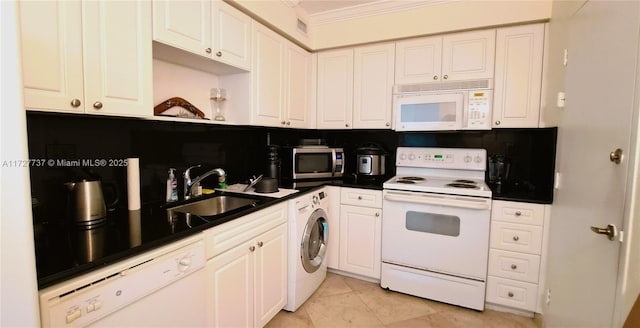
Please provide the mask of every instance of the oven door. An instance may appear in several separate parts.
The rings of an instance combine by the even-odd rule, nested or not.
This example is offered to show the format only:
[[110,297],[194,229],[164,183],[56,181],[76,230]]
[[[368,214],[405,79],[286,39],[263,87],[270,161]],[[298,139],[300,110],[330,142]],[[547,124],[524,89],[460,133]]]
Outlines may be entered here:
[[382,261],[388,263],[484,281],[486,279],[490,222],[491,199],[472,197],[392,190],[383,190],[382,251]]

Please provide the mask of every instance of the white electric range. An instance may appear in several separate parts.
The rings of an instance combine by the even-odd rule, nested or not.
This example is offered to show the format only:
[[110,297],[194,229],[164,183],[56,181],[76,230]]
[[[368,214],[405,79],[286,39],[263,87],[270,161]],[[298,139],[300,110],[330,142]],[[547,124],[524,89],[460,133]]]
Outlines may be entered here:
[[485,149],[399,147],[396,154],[396,176],[383,184],[382,261],[381,286],[388,289],[478,310],[484,310],[485,287],[487,271],[491,201],[491,191],[484,181],[487,155]]

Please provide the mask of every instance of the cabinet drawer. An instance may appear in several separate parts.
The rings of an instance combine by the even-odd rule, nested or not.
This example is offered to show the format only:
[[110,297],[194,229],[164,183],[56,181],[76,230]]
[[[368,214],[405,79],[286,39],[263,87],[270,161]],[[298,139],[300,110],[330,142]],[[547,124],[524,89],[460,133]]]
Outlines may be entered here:
[[490,247],[493,248],[539,255],[541,253],[542,237],[542,226],[537,226],[499,222],[494,222],[491,222]]
[[488,274],[492,276],[496,276],[533,283],[538,283],[540,266],[540,256],[536,255],[511,252],[493,249],[490,249],[489,255]]
[[487,282],[486,302],[503,305],[519,309],[530,311],[535,311],[538,291],[538,285],[536,284],[529,283],[506,279],[497,277],[489,276]]
[[341,188],[341,204],[361,206],[382,208],[382,190],[373,190],[353,188]]
[[204,231],[204,236],[207,260],[225,251],[281,224],[287,222],[287,218],[288,202],[281,203],[236,219]]
[[502,201],[498,201],[494,200],[492,203],[492,209],[491,218],[492,220],[515,223],[529,224],[541,226],[543,225],[545,205],[541,204],[521,203]]

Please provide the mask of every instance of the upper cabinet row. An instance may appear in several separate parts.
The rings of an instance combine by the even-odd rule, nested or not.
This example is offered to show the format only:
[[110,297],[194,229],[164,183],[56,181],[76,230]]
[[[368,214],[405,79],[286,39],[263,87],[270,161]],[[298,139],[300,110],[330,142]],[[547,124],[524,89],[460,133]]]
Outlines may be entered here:
[[467,32],[441,36],[417,38],[397,42],[320,52],[318,56],[317,127],[334,129],[369,128],[389,129],[393,112],[392,97],[393,84],[432,83],[466,80],[494,79],[493,128],[530,128],[539,126],[543,54],[544,23],[495,29]]

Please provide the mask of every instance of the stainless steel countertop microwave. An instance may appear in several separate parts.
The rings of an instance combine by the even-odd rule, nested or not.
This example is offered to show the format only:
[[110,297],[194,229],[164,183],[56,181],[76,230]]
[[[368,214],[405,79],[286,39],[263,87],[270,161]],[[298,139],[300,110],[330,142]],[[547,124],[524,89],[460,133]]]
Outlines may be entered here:
[[282,159],[282,173],[288,175],[287,178],[292,180],[342,177],[344,173],[345,163],[344,152],[343,148],[333,148],[326,146],[302,146],[298,147],[291,147],[283,148],[281,153]]

